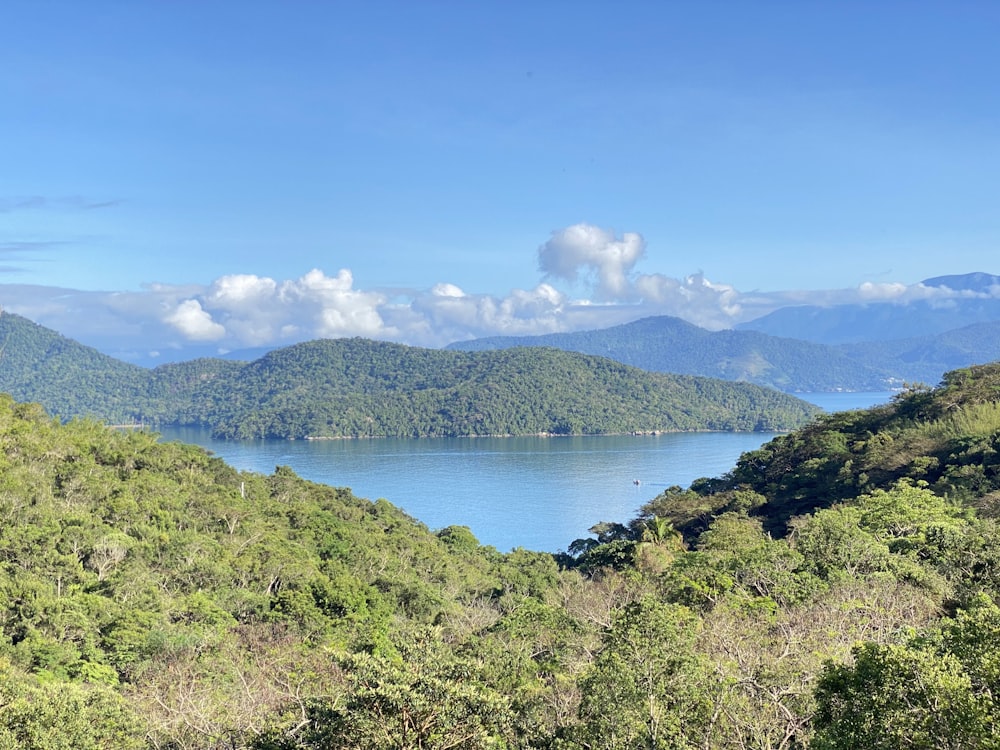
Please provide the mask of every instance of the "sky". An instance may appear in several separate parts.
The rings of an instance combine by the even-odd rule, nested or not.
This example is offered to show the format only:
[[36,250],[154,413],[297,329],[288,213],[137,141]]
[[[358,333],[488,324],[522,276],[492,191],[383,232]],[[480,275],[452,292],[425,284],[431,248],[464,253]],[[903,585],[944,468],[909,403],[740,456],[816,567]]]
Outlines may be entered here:
[[835,1],[507,2],[347,2],[11,0],[5,3],[0,60],[0,306],[116,356],[145,362],[287,344],[316,337],[364,336],[432,347],[476,336],[600,328],[654,314],[676,315],[712,329],[726,328],[788,304],[914,299],[931,294],[919,280],[949,274],[998,271],[1000,168],[1000,4],[993,2]]

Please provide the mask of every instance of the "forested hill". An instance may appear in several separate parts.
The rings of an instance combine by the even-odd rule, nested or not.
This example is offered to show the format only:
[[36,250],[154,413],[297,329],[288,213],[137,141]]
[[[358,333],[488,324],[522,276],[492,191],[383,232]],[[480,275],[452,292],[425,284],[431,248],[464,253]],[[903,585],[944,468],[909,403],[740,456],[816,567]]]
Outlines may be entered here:
[[311,341],[271,353],[245,366],[231,378],[218,378],[195,395],[196,417],[227,437],[384,436],[431,436],[618,433],[687,430],[773,430],[803,423],[816,414],[812,407],[775,391],[714,380],[649,373],[605,359],[549,349],[517,349],[498,352],[468,353],[423,349],[361,339]]
[[[655,497],[629,523],[598,523],[565,553],[496,552],[459,525],[431,531],[382,499],[375,503],[301,479],[284,466],[269,476],[237,471],[201,449],[83,420],[61,423],[34,405],[0,399],[0,748],[35,750],[381,750],[388,747],[569,750],[628,748],[797,748],[819,750],[866,748],[996,748],[1000,729],[1000,527],[996,522],[1000,436],[1000,365],[950,373],[941,388],[908,392],[887,407],[829,416],[745,456],[729,475]],[[783,537],[767,532],[764,525],[787,514],[790,501],[796,514]]]
[[774,533],[785,534],[791,519],[877,489],[884,489],[901,480],[925,483],[935,494],[976,508],[991,516],[1000,517],[1000,362],[948,372],[938,388],[915,387],[898,395],[891,403],[870,409],[825,415],[804,428],[766,443],[759,449],[742,455],[734,469],[721,478],[703,481],[664,500],[662,506],[677,526],[697,534],[714,515],[740,507],[746,510],[749,497],[755,497],[750,510]]
[[852,359],[834,347],[809,342],[771,336],[754,331],[727,330],[711,332],[675,317],[657,316],[605,329],[534,336],[484,338],[450,344],[449,350],[480,351],[521,346],[547,346],[606,357],[650,371],[669,372],[744,381],[788,391],[810,392],[844,390],[886,390],[891,387],[893,368],[880,369]]
[[134,405],[144,397],[149,372],[145,369],[110,357],[15,314],[1,312],[0,317],[0,392],[10,393],[16,400],[41,402],[52,414],[75,415],[92,415],[118,423],[134,410]]
[[618,433],[689,430],[785,430],[805,423],[819,412],[817,408],[783,394],[751,385],[641,371],[607,359],[551,349],[527,349],[474,353],[432,350],[361,339],[318,340],[276,350],[251,363],[206,359],[162,366],[150,371],[120,363],[16,316],[1,315],[9,333],[0,366],[0,390],[9,390],[19,399],[36,401],[64,419],[85,413],[112,422],[199,425],[213,429],[218,436],[235,438],[378,437]]
[[[546,591],[554,590],[559,572],[551,556],[520,551],[505,556],[480,546],[466,527],[450,527],[434,533],[385,501],[374,503],[354,497],[349,490],[312,485],[281,466],[270,476],[238,472],[194,446],[160,444],[147,432],[116,432],[88,420],[61,424],[33,404],[18,404],[0,395],[0,748],[97,750],[258,748],[263,749],[412,746],[406,742],[382,745],[384,713],[341,704],[345,697],[364,702],[368,684],[386,669],[396,671],[395,687],[416,696],[406,682],[429,681],[436,695],[421,716],[425,748],[472,731],[478,736],[513,739],[514,694],[534,689],[529,671],[516,667],[506,641],[523,617],[504,619],[522,604],[542,613]],[[468,636],[482,630],[480,655],[461,654],[451,638]]]
[[863,362],[878,370],[900,374],[907,382],[919,382],[927,384],[937,384],[945,372],[977,364],[1000,360],[1000,319],[973,324],[941,333],[923,335],[912,338],[883,341],[869,341],[837,345],[838,349],[852,359]]

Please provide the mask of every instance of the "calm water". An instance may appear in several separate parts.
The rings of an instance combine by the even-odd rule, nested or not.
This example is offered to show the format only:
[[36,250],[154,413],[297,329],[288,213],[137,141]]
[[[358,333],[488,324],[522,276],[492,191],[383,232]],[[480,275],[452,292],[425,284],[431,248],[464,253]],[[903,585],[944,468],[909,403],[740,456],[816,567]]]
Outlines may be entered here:
[[[553,552],[566,549],[573,540],[587,535],[587,529],[601,520],[627,522],[641,505],[672,484],[686,486],[699,477],[718,476],[731,468],[741,453],[756,448],[773,437],[773,433],[681,433],[651,436],[628,436],[290,441],[217,441],[198,429],[163,429],[163,440],[179,440],[204,446],[236,468],[270,474],[279,465],[287,465],[304,478],[334,486],[349,486],[359,497],[387,499],[434,530],[453,524],[469,526],[480,542],[507,551],[516,547]],[[858,408],[886,401],[890,394],[810,394],[804,397],[828,410]]]

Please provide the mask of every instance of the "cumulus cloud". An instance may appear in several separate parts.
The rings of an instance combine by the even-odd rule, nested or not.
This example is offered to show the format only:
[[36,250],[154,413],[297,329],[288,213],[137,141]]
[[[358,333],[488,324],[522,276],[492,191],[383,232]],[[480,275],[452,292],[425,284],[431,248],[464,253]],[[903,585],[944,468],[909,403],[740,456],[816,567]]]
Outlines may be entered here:
[[[226,339],[231,348],[286,344],[303,337],[331,337],[354,336],[385,337],[393,335],[393,330],[386,327],[378,310],[385,300],[382,294],[354,289],[351,271],[342,268],[336,276],[328,276],[320,269],[314,269],[297,279],[280,281],[250,274],[227,275],[217,279],[195,299],[198,309],[219,327],[211,329],[215,340]],[[188,298],[167,304],[162,318],[193,340],[207,340],[207,333],[193,326],[183,327],[177,321],[187,321],[194,311]],[[170,296],[171,288],[160,286],[155,289],[160,295]]]
[[214,281],[206,298],[212,306],[230,310],[246,310],[265,302],[274,296],[277,286],[273,279],[260,277],[248,274],[226,275]]
[[725,328],[740,320],[748,309],[754,309],[762,303],[766,305],[768,301],[748,299],[731,285],[710,282],[701,272],[679,279],[673,279],[660,274],[640,275],[635,279],[634,286],[644,308],[657,311],[649,314],[665,314],[683,318],[703,327],[711,329]]
[[393,335],[394,331],[386,327],[378,309],[386,301],[382,293],[357,290],[353,288],[353,276],[349,270],[341,269],[335,277],[326,276],[321,270],[314,269],[295,282],[285,282],[281,285],[278,297],[293,308],[311,316],[318,334],[325,337],[357,336],[386,337]]
[[435,345],[473,337],[497,335],[527,335],[561,330],[565,317],[566,298],[551,285],[543,283],[531,290],[512,290],[504,299],[482,294],[469,294],[453,284],[437,284],[429,294],[418,295],[412,300],[404,329],[427,345]]
[[[638,233],[621,234],[584,223],[558,230],[538,251],[539,268],[545,277],[533,288],[513,289],[501,296],[476,292],[445,279],[428,289],[357,289],[352,271],[343,269],[332,275],[315,268],[297,278],[279,279],[246,273],[227,274],[205,284],[151,284],[137,292],[85,292],[63,288],[0,284],[0,306],[123,359],[149,363],[154,351],[164,360],[216,355],[251,347],[277,347],[315,338],[357,336],[434,347],[469,338],[500,335],[527,335],[602,328],[653,315],[672,315],[709,329],[724,329],[788,305],[907,304],[918,301],[945,306],[960,298],[1000,296],[1000,287],[977,292],[911,284],[865,282],[854,289],[743,293],[731,285],[711,280],[700,272],[680,278],[637,270],[646,245]],[[9,246],[10,253],[29,249]]]
[[584,223],[580,223],[552,233],[552,237],[538,249],[539,267],[548,277],[575,282],[582,274],[594,278],[596,299],[607,301],[626,301],[633,298],[633,290],[629,278],[634,266],[644,254],[646,246],[641,234],[626,231],[619,239],[613,231]]
[[173,326],[191,341],[216,341],[226,336],[226,329],[221,325],[213,321],[211,316],[201,305],[197,300],[191,299],[182,302],[164,318],[165,322]]
[[646,242],[639,233],[627,232],[619,237],[611,230],[587,224],[577,224],[553,233],[552,238],[538,249],[539,267],[551,280],[559,279],[571,282],[583,281],[591,282],[593,302],[625,304],[634,317],[641,315],[674,315],[711,329],[730,327],[749,310],[756,311],[766,301],[759,299],[746,304],[741,294],[731,285],[710,282],[701,272],[678,279],[661,274],[644,274],[636,272],[636,266],[645,254]]
[[456,285],[448,283],[440,283],[431,288],[431,295],[438,297],[459,298],[466,296],[465,295],[464,291]]

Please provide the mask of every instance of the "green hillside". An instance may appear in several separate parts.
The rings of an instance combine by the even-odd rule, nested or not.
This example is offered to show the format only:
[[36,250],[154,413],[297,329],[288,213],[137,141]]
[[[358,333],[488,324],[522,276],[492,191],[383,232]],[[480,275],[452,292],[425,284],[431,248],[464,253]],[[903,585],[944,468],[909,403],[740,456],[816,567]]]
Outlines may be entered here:
[[119,423],[130,420],[144,396],[148,370],[112,358],[14,314],[3,312],[0,316],[0,392],[9,393],[19,400],[41,402],[52,414],[73,415],[92,415],[114,423]]
[[517,349],[500,352],[468,353],[423,349],[361,339],[313,341],[273,352],[226,377],[215,378],[192,396],[197,419],[225,437],[455,436],[470,435],[583,434],[694,430],[773,430],[804,423],[817,413],[811,406],[777,392],[742,384],[644,372],[606,359],[547,349]]
[[673,505],[673,519],[681,527],[697,533],[714,514],[735,508],[747,492],[757,495],[753,510],[774,533],[785,534],[790,519],[904,480],[921,483],[940,496],[975,507],[991,516],[1000,514],[1000,362],[949,372],[935,390],[920,385],[898,395],[890,404],[866,410],[848,411],[824,416],[802,429],[776,438],[757,450],[746,453],[726,476],[696,483],[693,491],[680,492]]
[[[481,609],[480,626],[496,623],[517,601],[542,606],[540,590],[553,586],[558,571],[550,556],[522,551],[505,556],[479,545],[464,526],[432,532],[387,503],[359,500],[348,490],[313,485],[281,467],[270,477],[237,472],[197,447],[157,443],[155,436],[141,432],[116,433],[89,421],[58,424],[33,405],[16,404],[4,397],[0,399],[0,739],[1,748],[232,748],[299,721],[296,716],[331,697],[330,709],[345,695],[347,672],[396,667],[404,654],[421,647],[423,664],[442,680],[480,665],[450,648],[453,633],[466,634]],[[455,685],[453,698],[481,708],[484,728],[509,719],[510,700],[484,685],[481,693]],[[494,703],[505,712],[494,719],[485,713]]]
[[2,315],[6,345],[0,354],[0,387],[20,399],[36,401],[63,418],[89,414],[105,421],[206,426],[228,438],[385,437],[619,433],[688,430],[783,430],[803,424],[819,412],[814,407],[780,393],[744,384],[644,372],[606,359],[553,350],[535,349],[474,353],[440,351],[359,339],[319,340],[277,350],[251,363],[209,359],[165,365],[151,371],[121,363],[16,316]]
[[908,392],[889,406],[827,417],[745,456],[728,476],[663,492],[628,521],[598,523],[565,553],[499,552],[480,545],[465,526],[431,531],[390,504],[302,480],[284,466],[269,476],[237,471],[199,448],[158,441],[146,432],[116,432],[90,421],[59,422],[35,405],[0,400],[0,748],[24,750],[302,750],[407,748],[698,749],[765,748],[996,748],[1000,719],[1000,528],[996,522],[1000,429],[1000,364],[951,373],[939,389]]
[[658,316],[604,329],[579,332],[516,337],[492,337],[453,343],[447,348],[468,351],[480,351],[521,346],[545,346],[606,357],[646,370],[694,375],[749,382],[791,392],[815,392],[841,390],[886,390],[892,381],[892,369],[882,370],[852,359],[834,347],[809,342],[771,336],[754,331],[708,331],[674,317]]

